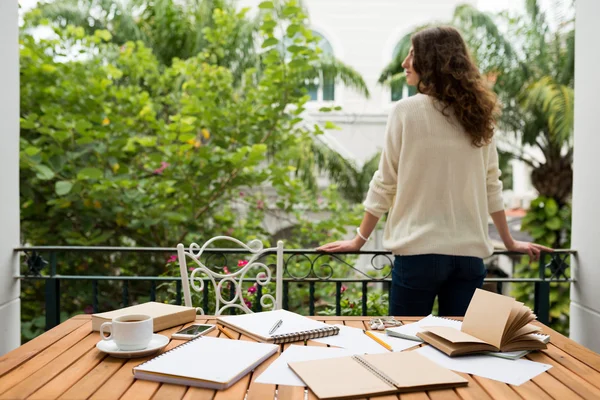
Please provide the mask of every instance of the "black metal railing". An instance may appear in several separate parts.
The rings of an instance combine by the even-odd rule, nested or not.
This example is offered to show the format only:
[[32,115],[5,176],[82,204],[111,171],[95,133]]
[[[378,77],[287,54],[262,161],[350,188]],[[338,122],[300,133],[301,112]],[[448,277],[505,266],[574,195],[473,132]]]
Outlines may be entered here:
[[[120,306],[128,306],[131,302],[131,288],[134,284],[139,292],[140,283],[150,283],[144,289],[152,302],[157,299],[158,284],[170,283],[174,288],[173,302],[177,304],[182,304],[182,288],[178,268],[174,268],[172,276],[144,276],[59,274],[60,267],[68,267],[67,261],[60,261],[69,257],[81,258],[85,252],[87,258],[94,258],[90,253],[103,253],[111,255],[144,254],[176,254],[176,249],[172,248],[35,246],[16,248],[15,251],[23,255],[23,268],[19,277],[23,282],[44,280],[46,330],[60,324],[61,314],[61,298],[68,294],[61,291],[61,283],[74,282],[91,282],[91,303],[93,312],[106,311],[101,309],[99,300],[101,296],[100,285],[108,281],[120,283]],[[360,288],[360,315],[368,315],[367,299],[369,291],[379,290],[389,295],[393,257],[391,253],[384,251],[367,251],[330,254],[301,249],[284,251],[283,307],[287,309],[296,307],[289,303],[298,288],[308,286],[308,300],[300,299],[306,307],[309,315],[316,315],[316,285],[334,285],[333,305],[329,304],[329,313],[337,315],[342,315],[342,297],[347,285],[355,285]],[[568,284],[574,281],[568,276],[569,258],[577,254],[572,250],[560,250],[553,253],[542,253],[537,277],[518,277],[492,272],[499,271],[498,264],[503,262],[511,267],[513,271],[523,255],[499,250],[485,261],[489,272],[485,282],[495,284],[497,291],[501,292],[504,283],[534,284],[533,307],[539,321],[547,324],[549,320],[551,283]],[[236,265],[230,262],[231,257],[250,253],[241,249],[207,249],[205,265],[223,269],[223,265]],[[209,311],[210,287],[206,279],[201,301],[204,310]],[[275,252],[264,252],[262,262],[274,269],[275,263]],[[264,290],[259,284],[256,298],[253,304],[255,310],[261,311],[260,300]],[[230,299],[234,293],[230,291]]]

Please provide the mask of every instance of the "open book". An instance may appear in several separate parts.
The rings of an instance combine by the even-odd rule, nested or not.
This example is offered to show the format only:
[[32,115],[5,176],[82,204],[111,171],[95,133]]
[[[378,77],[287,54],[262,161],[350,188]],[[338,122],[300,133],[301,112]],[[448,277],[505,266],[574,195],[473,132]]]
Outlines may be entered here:
[[288,365],[313,392],[320,399],[345,399],[415,391],[442,389],[468,385],[468,381],[455,373],[439,365],[414,351],[377,354],[357,355],[335,358],[308,361],[290,362]]
[[542,329],[530,323],[537,318],[528,307],[512,298],[483,290],[477,289],[469,305],[460,330],[452,327],[442,326],[436,326],[422,327],[423,331],[417,333],[418,337],[450,356],[488,352],[512,352],[522,350],[537,350],[547,348],[545,336],[535,334]]
[[[262,342],[275,343],[285,343],[311,339],[339,334],[339,328],[285,310],[276,310],[249,314],[217,317],[217,322],[243,334]],[[272,334],[270,331],[277,323],[281,321],[279,326]]]

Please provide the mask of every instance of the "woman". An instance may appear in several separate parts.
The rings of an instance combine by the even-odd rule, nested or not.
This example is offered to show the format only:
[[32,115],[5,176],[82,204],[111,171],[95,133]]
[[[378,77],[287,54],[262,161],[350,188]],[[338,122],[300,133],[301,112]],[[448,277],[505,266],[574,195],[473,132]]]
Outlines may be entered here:
[[488,214],[492,218],[507,249],[515,252],[528,253],[531,260],[538,260],[541,251],[552,251],[544,246],[515,240],[511,237],[504,212],[497,150],[493,135],[497,107],[495,95],[487,88],[469,55],[465,43],[458,31],[449,26],[422,30],[412,37],[412,47],[402,66],[405,70],[407,84],[416,86],[419,93],[396,103],[388,119],[384,145],[378,170],[374,175],[364,204],[366,213],[354,239],[326,244],[317,250],[329,252],[357,252],[366,242],[381,216],[389,211],[382,244],[395,255],[391,286],[390,315],[423,316],[431,313],[435,297],[438,296],[439,314],[447,316],[464,316],[475,289],[481,287],[487,271],[482,260],[494,251],[488,235]]

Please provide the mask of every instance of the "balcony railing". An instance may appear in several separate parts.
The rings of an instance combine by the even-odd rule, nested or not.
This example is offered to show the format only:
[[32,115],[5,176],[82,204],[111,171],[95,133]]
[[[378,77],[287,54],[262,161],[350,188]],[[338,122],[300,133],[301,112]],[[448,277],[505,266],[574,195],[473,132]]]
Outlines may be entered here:
[[[23,282],[44,281],[46,330],[60,324],[61,306],[61,297],[75,301],[62,286],[77,282],[77,286],[85,285],[91,295],[91,312],[108,311],[99,306],[102,299],[100,287],[108,282],[120,285],[120,306],[124,307],[138,300],[132,290],[136,291],[138,299],[144,291],[149,301],[156,301],[160,284],[169,283],[174,286],[174,303],[182,304],[182,285],[177,268],[171,268],[171,276],[145,276],[60,274],[60,270],[81,258],[108,257],[109,261],[129,256],[148,257],[153,265],[165,264],[166,256],[176,254],[176,248],[100,247],[38,246],[15,248],[23,259],[23,267],[19,277]],[[285,309],[295,308],[290,303],[294,286],[308,289],[308,301],[301,299],[304,304],[308,303],[308,315],[316,315],[316,286],[335,285],[334,305],[330,307],[332,314],[335,307],[335,315],[342,315],[342,296],[346,285],[355,285],[360,288],[360,314],[368,315],[367,299],[369,292],[380,290],[389,295],[393,255],[385,251],[369,251],[329,254],[304,249],[294,250],[286,249],[284,254],[283,305]],[[494,284],[500,293],[505,283],[534,285],[533,310],[541,322],[547,324],[549,320],[550,304],[550,284],[555,283],[566,285],[575,281],[569,275],[569,258],[577,254],[572,250],[560,250],[553,253],[542,253],[537,277],[494,276],[490,273],[484,282]],[[206,249],[206,265],[232,266],[235,270],[235,262],[230,262],[249,253],[239,249]],[[497,266],[501,261],[513,269],[523,255],[504,251],[496,251],[493,256],[485,260],[488,271],[498,270]],[[210,311],[210,285],[205,285],[200,305],[206,311]],[[263,289],[259,284],[253,307],[255,311],[261,311],[260,299]],[[262,262],[274,268],[275,252],[264,254]],[[111,286],[111,292],[114,300],[115,287]],[[103,256],[93,256],[99,253]]]

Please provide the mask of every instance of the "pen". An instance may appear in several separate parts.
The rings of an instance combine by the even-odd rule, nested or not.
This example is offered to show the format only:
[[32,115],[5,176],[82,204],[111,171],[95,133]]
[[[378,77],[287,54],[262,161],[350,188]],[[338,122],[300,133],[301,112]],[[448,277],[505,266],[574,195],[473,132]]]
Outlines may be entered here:
[[391,351],[393,351],[392,347],[381,339],[376,336],[371,332],[369,331],[363,330],[364,333],[371,338],[388,350]]
[[230,339],[235,339],[233,340],[237,339],[235,338],[223,328],[221,326],[217,325],[217,327],[219,331]]
[[280,318],[274,325],[269,332],[269,335],[272,335],[282,324],[283,322]]

